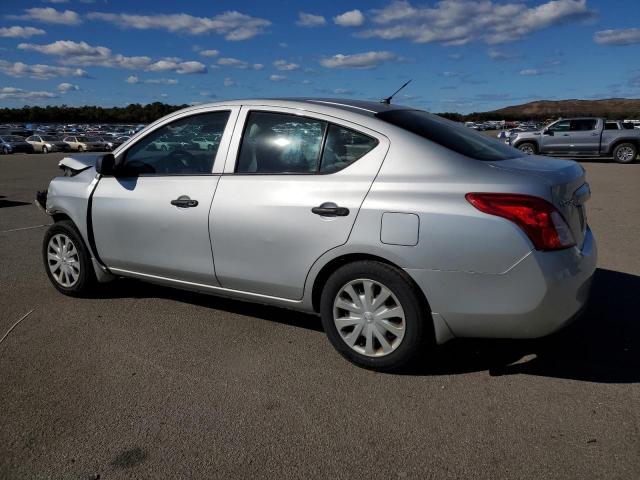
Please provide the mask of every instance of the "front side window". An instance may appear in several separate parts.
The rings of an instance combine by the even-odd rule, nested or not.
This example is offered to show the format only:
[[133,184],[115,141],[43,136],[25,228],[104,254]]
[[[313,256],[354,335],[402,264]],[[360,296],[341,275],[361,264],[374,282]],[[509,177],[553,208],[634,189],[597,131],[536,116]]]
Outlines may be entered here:
[[260,174],[313,173],[317,171],[323,138],[327,124],[322,121],[293,115],[267,112],[251,112],[247,118],[235,173],[247,173]]
[[605,125],[605,130],[618,130],[618,124],[614,122],[606,122]]
[[345,168],[362,157],[378,145],[378,140],[353,130],[335,125],[329,125],[320,168],[320,173],[331,173]]
[[570,129],[570,121],[568,120],[563,120],[555,123],[549,126],[548,130],[555,132],[560,132],[569,131]]
[[596,120],[586,119],[580,119],[576,120],[571,120],[570,125],[570,131],[590,131],[595,130],[597,122]]
[[[144,137],[127,150],[121,168],[125,174],[135,175],[139,174],[152,175],[171,175],[204,174],[211,173],[221,138],[230,115],[230,111],[218,111],[194,115],[177,120],[159,128]],[[208,140],[205,142],[199,141],[204,138]]]

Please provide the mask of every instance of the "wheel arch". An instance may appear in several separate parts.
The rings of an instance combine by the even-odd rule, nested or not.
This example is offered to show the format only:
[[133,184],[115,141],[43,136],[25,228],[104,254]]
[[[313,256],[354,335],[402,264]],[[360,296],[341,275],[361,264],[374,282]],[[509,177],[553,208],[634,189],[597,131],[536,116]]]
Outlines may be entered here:
[[540,146],[537,139],[523,139],[519,141],[516,141],[512,146],[515,148],[517,148],[524,143],[530,143],[534,145],[535,149],[539,152],[540,148]]
[[618,139],[611,143],[611,144],[607,153],[609,154],[613,154],[614,150],[620,145],[625,143],[629,143],[635,146],[637,150],[640,150],[640,139],[632,138],[628,138],[624,139]]

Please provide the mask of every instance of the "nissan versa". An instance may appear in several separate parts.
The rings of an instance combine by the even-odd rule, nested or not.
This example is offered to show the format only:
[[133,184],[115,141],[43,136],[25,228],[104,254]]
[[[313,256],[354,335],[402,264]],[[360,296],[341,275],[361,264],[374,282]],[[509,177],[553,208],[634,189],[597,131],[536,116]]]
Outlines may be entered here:
[[[74,155],[59,162],[66,175],[55,178],[37,200],[56,221],[45,234],[43,249],[44,267],[55,288],[67,295],[82,295],[96,283],[119,277],[132,277],[160,284],[319,313],[329,340],[342,355],[359,365],[380,370],[395,369],[428,349],[455,337],[533,338],[547,335],[571,321],[585,305],[596,263],[596,244],[586,221],[585,203],[591,196],[583,168],[576,162],[527,155],[514,148],[426,112],[384,103],[308,99],[229,101],[188,108],[157,120],[111,153]],[[199,147],[202,139],[210,139],[206,150]],[[156,148],[161,140],[168,148]]]

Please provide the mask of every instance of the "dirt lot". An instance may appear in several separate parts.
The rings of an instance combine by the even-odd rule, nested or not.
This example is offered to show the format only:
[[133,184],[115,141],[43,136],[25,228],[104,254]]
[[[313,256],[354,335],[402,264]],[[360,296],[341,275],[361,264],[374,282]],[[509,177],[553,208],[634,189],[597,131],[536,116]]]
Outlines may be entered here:
[[166,289],[127,280],[108,285],[95,299],[64,298],[49,283],[41,266],[40,244],[48,219],[31,204],[35,192],[57,174],[58,154],[0,156],[0,337],[25,313],[32,311],[0,345],[0,478],[267,478],[572,478],[640,479],[640,166],[584,161],[593,193],[588,218],[598,241],[600,256],[592,303],[583,320],[556,336],[533,342],[457,340],[445,345],[428,362],[402,374],[379,374],[356,368],[337,355],[324,337],[318,318],[282,310]]

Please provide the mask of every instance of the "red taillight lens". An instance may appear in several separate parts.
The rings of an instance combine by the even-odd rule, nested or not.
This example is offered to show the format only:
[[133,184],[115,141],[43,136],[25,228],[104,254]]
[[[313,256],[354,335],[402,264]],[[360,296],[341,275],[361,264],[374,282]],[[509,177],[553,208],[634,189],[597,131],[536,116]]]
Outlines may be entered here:
[[549,202],[541,198],[529,195],[494,193],[467,193],[466,198],[474,207],[483,212],[510,220],[519,226],[527,235],[537,250],[556,250],[568,248],[575,245],[575,241],[569,227],[560,212]]

